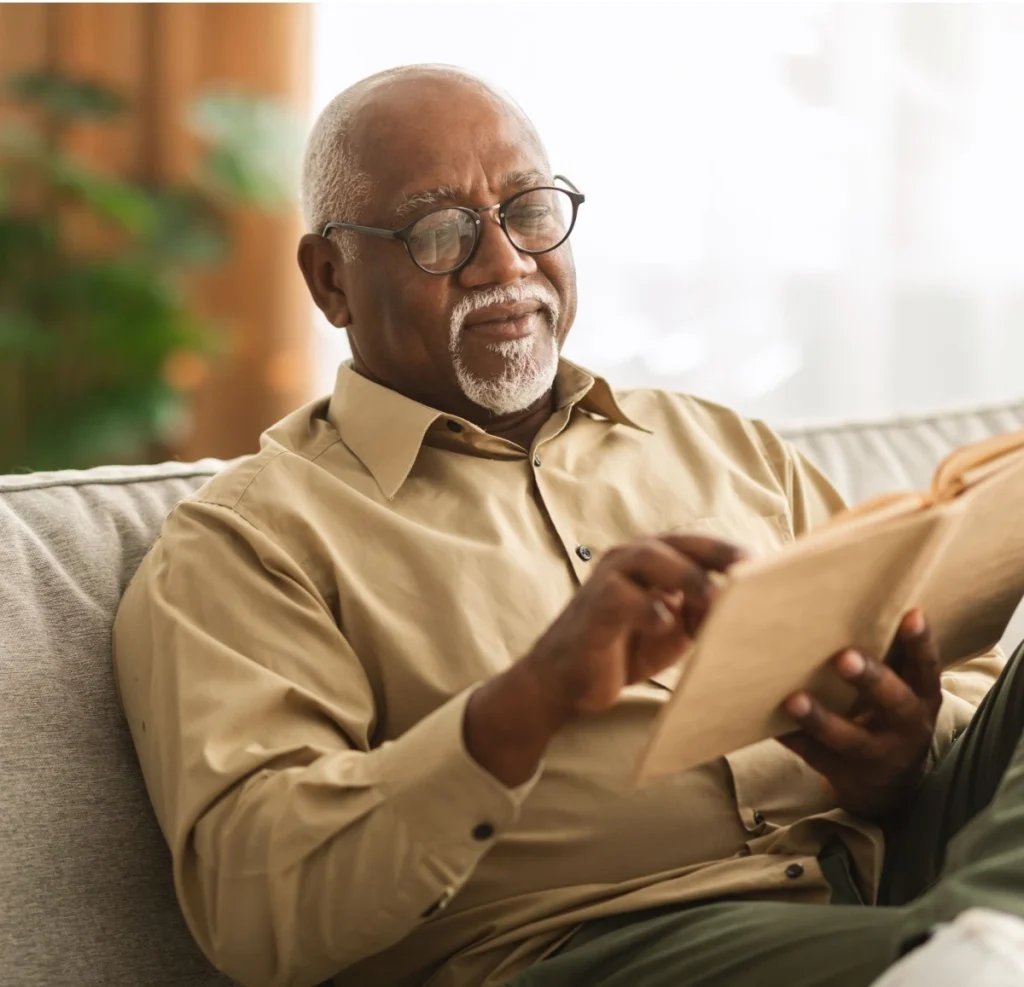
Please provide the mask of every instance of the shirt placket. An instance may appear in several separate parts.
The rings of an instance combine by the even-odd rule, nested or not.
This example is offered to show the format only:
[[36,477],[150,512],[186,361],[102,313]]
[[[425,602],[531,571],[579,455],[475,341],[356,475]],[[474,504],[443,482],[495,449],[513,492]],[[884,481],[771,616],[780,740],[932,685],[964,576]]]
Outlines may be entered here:
[[566,557],[578,583],[584,583],[592,571],[595,551],[587,538],[582,517],[564,518],[558,509],[558,496],[552,491],[544,465],[546,457],[545,448],[553,450],[552,444],[568,429],[574,408],[569,406],[557,410],[539,432],[529,454],[529,459],[538,500],[563,546]]

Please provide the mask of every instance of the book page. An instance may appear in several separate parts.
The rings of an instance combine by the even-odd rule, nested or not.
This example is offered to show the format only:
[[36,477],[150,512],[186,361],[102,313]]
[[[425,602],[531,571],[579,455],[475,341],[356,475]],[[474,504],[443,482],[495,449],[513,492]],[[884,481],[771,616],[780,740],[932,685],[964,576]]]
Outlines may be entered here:
[[954,523],[949,537],[912,601],[923,609],[938,643],[941,659],[946,666],[991,649],[1001,638],[1024,592],[1024,455],[1002,463],[1000,469],[987,475],[940,508]]
[[1014,457],[1024,457],[1024,429],[998,435],[957,449],[944,458],[935,471],[932,484],[932,494],[936,500],[946,500],[956,496],[965,488],[989,476]]
[[837,514],[814,530],[815,537],[820,537],[823,532],[830,532],[835,529],[842,528],[841,536],[846,537],[845,529],[852,525],[875,525],[882,521],[924,509],[934,503],[930,493],[926,494],[915,491],[897,491],[878,495]]
[[809,536],[772,557],[738,566],[705,621],[693,646],[683,660],[678,684],[652,730],[652,737],[636,771],[638,783],[687,768],[792,729],[793,724],[778,708],[795,690],[808,689],[832,708],[847,710],[854,692],[828,665],[829,658],[846,646],[883,657],[908,606],[908,600],[932,562],[930,551],[941,547],[944,527],[952,523],[942,512],[920,511],[865,529],[850,530],[848,538]]

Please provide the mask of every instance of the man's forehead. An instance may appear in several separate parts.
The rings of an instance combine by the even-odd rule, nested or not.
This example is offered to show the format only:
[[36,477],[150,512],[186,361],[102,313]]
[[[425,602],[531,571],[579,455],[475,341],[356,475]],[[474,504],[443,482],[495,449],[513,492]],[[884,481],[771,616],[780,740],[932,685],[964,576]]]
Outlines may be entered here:
[[416,80],[407,79],[371,90],[361,100],[352,122],[352,136],[364,155],[371,158],[382,157],[392,160],[399,153],[430,154],[439,146],[483,140],[487,142],[519,142],[533,135],[532,126],[519,108],[496,93],[479,84],[429,77]]
[[497,94],[477,84],[427,76],[382,87],[368,94],[354,116],[351,137],[362,167],[371,178],[380,195],[380,204],[395,207],[410,196],[448,186],[457,187],[472,179],[476,185],[481,167],[491,183],[513,171],[545,171],[548,163],[536,132],[520,109]]

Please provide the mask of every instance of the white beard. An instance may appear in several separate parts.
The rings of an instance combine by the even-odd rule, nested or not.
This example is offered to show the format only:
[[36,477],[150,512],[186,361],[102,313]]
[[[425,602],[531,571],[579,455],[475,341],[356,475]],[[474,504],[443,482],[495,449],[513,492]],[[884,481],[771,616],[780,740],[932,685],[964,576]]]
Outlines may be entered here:
[[[461,389],[468,399],[496,415],[507,415],[526,409],[551,389],[558,369],[558,352],[555,333],[559,308],[557,297],[551,292],[538,286],[523,287],[511,286],[484,290],[475,297],[464,299],[452,313],[450,348],[457,380]],[[474,375],[462,361],[461,348],[465,319],[474,311],[489,305],[514,303],[526,300],[536,300],[544,306],[538,313],[545,323],[545,331],[517,339],[489,343],[487,348],[505,358],[505,366],[498,377],[486,379]]]

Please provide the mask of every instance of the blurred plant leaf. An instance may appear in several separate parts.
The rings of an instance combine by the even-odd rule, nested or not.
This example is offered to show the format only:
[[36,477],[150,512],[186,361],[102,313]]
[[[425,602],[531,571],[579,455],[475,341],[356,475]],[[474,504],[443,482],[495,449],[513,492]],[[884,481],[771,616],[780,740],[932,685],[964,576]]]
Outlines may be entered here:
[[151,192],[151,200],[155,208],[156,222],[143,248],[160,261],[190,265],[210,265],[222,262],[227,256],[227,236],[223,215],[194,193],[180,189],[158,189]]
[[188,310],[179,288],[149,268],[131,261],[95,267],[81,283],[81,299],[94,310],[88,342],[88,350],[99,357],[101,366],[115,359],[124,370],[160,369],[168,353],[181,349],[202,349],[207,333],[186,314]]
[[153,435],[165,434],[175,426],[182,412],[183,399],[159,379],[153,378],[95,389],[77,405],[73,418],[61,413],[40,416],[33,424],[30,436],[32,458],[28,465],[35,470],[73,468],[124,457],[125,450],[144,450]]
[[157,225],[158,210],[150,193],[128,182],[105,176],[62,155],[55,155],[46,160],[54,188],[72,196],[89,206],[103,219],[113,222],[132,234],[143,236],[150,235]]
[[[298,172],[298,124],[278,106],[255,98],[216,94],[197,102],[193,122],[207,143],[200,170],[185,183],[142,182],[104,173],[64,150],[56,130],[79,119],[114,119],[128,104],[103,86],[54,75],[36,74],[7,81],[7,95],[47,114],[51,126],[40,126],[38,112],[26,123],[9,123],[0,130],[0,371],[7,374],[0,386],[0,398],[6,398],[0,430],[0,473],[21,466],[37,469],[84,467],[107,461],[140,462],[154,445],[179,435],[185,407],[183,395],[201,381],[211,360],[227,351],[227,337],[193,311],[186,276],[195,266],[219,264],[227,256],[230,208],[242,203],[269,211],[290,203]],[[100,249],[89,252],[77,232],[67,221],[83,217],[116,229],[116,237],[99,237]]]
[[0,300],[4,297],[3,285],[10,285],[10,291],[23,295],[33,273],[50,266],[58,250],[55,227],[52,223],[7,213],[0,213]]
[[8,79],[4,88],[9,96],[20,103],[42,109],[53,117],[64,122],[80,119],[109,119],[120,115],[128,108],[128,101],[112,90],[91,81],[75,79],[58,73],[34,72],[13,76]]
[[8,155],[29,156],[34,156],[44,149],[45,142],[38,131],[18,121],[8,121],[0,131],[0,150]]
[[58,338],[55,334],[45,332],[39,324],[27,314],[18,312],[0,310],[0,356],[12,353],[18,354],[39,355],[53,352],[58,343]]
[[200,180],[210,194],[222,201],[239,201],[268,210],[280,210],[292,204],[300,170],[302,140],[301,127],[295,116],[282,106],[268,100],[230,93],[210,93],[200,98],[193,107],[190,120],[193,131],[210,145],[202,166]]

